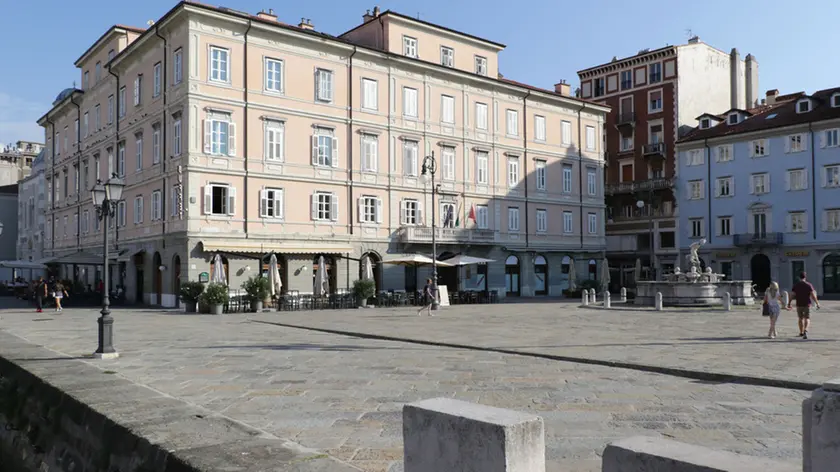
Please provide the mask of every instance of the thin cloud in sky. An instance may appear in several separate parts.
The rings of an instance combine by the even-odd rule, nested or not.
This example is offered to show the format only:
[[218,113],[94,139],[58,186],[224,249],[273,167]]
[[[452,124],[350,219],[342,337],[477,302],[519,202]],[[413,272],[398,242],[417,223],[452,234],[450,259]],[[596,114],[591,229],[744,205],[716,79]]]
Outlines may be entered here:
[[43,142],[44,138],[43,129],[35,121],[51,108],[47,104],[31,102],[0,91],[0,144],[6,144],[21,140]]

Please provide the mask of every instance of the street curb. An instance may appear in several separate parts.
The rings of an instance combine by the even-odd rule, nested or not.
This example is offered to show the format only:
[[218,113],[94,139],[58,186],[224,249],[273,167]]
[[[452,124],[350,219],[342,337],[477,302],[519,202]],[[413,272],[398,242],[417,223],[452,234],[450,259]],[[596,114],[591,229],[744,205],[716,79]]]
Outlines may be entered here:
[[367,339],[408,343],[412,344],[488,352],[590,365],[594,365],[661,374],[701,381],[781,388],[808,392],[821,388],[823,384],[789,380],[701,371],[645,364],[604,360],[578,357],[547,354],[534,352],[451,343],[365,333],[323,328],[260,320],[249,320],[247,321],[289,328]]

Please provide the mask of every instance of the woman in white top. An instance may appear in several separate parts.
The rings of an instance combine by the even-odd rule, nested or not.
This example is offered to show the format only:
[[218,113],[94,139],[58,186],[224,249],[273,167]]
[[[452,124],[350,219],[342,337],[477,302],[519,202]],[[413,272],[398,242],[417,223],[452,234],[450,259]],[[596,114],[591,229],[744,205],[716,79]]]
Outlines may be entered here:
[[766,290],[763,303],[768,306],[770,325],[768,336],[771,339],[775,338],[777,334],[775,329],[776,323],[780,314],[783,303],[778,283],[774,282],[771,282],[767,290]]

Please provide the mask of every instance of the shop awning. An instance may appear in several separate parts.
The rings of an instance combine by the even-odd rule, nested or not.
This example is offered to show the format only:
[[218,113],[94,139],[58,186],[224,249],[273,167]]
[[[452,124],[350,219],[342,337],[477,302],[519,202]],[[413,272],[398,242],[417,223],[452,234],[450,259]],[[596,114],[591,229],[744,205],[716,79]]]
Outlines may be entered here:
[[0,261],[0,267],[6,268],[21,269],[26,269],[40,270],[48,268],[44,264],[39,261],[32,261],[14,260],[12,261]]
[[346,254],[353,251],[352,247],[346,246],[329,245],[297,246],[288,246],[257,241],[226,241],[222,240],[214,241],[201,241],[204,252],[242,253],[245,254],[266,255],[273,252],[279,254]]
[[73,253],[62,256],[50,258],[44,261],[45,264],[66,264],[89,265],[102,265],[103,261],[102,255],[88,252],[86,251],[81,251],[79,252]]

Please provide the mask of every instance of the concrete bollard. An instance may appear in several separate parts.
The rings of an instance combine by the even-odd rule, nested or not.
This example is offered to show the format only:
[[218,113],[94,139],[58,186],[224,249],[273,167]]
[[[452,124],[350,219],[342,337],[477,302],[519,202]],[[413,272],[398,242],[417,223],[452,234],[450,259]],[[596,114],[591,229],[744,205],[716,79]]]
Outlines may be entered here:
[[535,415],[465,402],[448,398],[436,398],[405,405],[403,409],[404,472],[480,471],[485,472],[545,472],[545,449],[544,426],[542,418]]
[[677,472],[709,472],[713,471],[748,472],[792,472],[800,470],[796,464],[711,449],[653,437],[639,436],[613,442],[607,446],[602,457],[602,472],[670,471]]
[[589,294],[588,290],[583,290],[582,293],[582,305],[584,306],[588,306],[589,304]]
[[731,295],[729,292],[725,292],[723,298],[723,307],[724,311],[731,311],[732,307]]
[[837,470],[837,465],[840,461],[840,407],[840,379],[837,379],[824,383],[822,388],[815,390],[810,397],[803,402],[803,472],[818,472],[832,470]]
[[627,291],[625,287],[621,287],[620,292],[620,302],[622,303],[626,303],[627,301]]
[[604,307],[608,309],[611,308],[611,297],[609,292],[608,291],[604,291],[603,295]]
[[597,301],[597,294],[594,288],[593,288],[589,290],[590,294],[590,303],[595,304]]
[[655,297],[655,310],[658,311],[662,311],[663,309],[663,297],[661,292],[656,292]]
[[788,306],[790,303],[790,296],[789,292],[785,291],[782,292],[782,297],[784,305],[783,308]]

